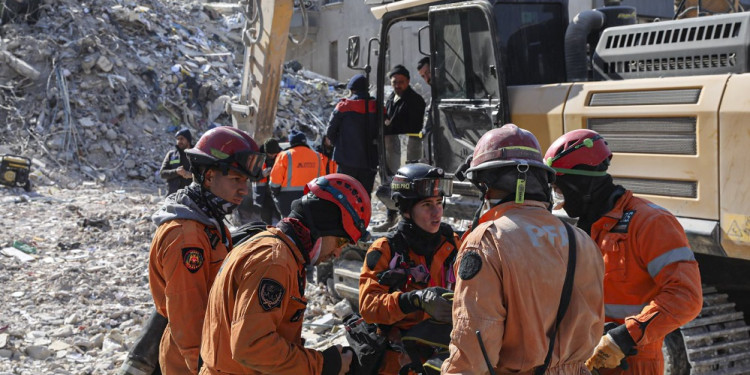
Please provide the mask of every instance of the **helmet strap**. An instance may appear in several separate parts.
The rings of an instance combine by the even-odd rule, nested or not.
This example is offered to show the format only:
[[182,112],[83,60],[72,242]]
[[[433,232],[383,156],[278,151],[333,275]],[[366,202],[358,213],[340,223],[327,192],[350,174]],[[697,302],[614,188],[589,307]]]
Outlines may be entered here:
[[485,183],[476,182],[472,179],[472,183],[481,191],[482,201],[475,213],[469,231],[470,231],[478,226],[480,217],[487,199],[487,193],[489,189]]

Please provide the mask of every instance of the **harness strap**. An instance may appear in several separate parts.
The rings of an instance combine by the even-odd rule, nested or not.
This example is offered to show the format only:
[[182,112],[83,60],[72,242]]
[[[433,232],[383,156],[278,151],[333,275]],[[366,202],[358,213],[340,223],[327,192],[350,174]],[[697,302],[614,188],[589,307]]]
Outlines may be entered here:
[[572,228],[565,222],[561,220],[566,229],[569,243],[569,255],[565,279],[560,299],[559,307],[557,312],[555,324],[549,335],[550,342],[544,364],[536,368],[534,372],[535,375],[543,375],[549,366],[554,348],[554,344],[561,321],[565,315],[571,298],[574,277],[576,265],[576,242],[575,235]]

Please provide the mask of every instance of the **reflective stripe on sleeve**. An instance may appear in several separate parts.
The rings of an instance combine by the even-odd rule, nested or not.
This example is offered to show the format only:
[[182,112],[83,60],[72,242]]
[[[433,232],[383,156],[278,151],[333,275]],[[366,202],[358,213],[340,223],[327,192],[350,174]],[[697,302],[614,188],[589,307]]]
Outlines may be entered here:
[[686,247],[681,247],[666,252],[650,261],[647,266],[650,276],[653,278],[666,266],[673,263],[683,261],[695,261],[694,255],[690,248]]
[[291,151],[286,152],[287,160],[287,187],[291,186],[292,178],[292,173],[293,167]]

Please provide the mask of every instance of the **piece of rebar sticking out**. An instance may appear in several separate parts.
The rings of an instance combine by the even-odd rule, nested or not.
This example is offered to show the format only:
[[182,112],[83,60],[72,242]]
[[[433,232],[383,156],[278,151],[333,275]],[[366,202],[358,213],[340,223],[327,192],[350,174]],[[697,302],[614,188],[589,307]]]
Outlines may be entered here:
[[0,62],[4,63],[13,69],[17,73],[25,77],[35,80],[40,76],[40,72],[24,61],[16,57],[7,51],[0,51]]

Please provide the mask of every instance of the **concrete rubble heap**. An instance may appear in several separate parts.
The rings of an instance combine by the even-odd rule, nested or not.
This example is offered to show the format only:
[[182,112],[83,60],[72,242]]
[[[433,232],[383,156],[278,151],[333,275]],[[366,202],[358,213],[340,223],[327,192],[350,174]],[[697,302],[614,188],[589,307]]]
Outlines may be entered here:
[[[148,250],[155,227],[149,219],[163,198],[164,184],[156,175],[166,152],[173,146],[175,130],[184,125],[192,130],[195,139],[212,125],[231,125],[231,119],[222,111],[227,100],[239,92],[243,48],[239,41],[238,14],[220,14],[199,2],[144,0],[95,0],[87,2],[68,0],[42,0],[37,22],[29,23],[17,20],[0,25],[0,154],[22,155],[32,159],[32,192],[0,186],[0,310],[0,374],[111,374],[124,359],[152,308],[147,276]],[[285,140],[290,129],[297,128],[305,132],[311,145],[319,141],[335,102],[345,94],[337,81],[303,70],[285,72],[274,135]],[[345,341],[340,324],[347,303],[332,298],[322,286],[308,285],[309,302],[304,332],[308,346],[322,348]]]
[[[199,2],[111,0],[96,0],[89,2],[43,0],[38,21],[32,24],[17,20],[0,26],[0,145],[0,153],[11,153],[32,158],[35,166],[31,181],[35,184],[57,184],[62,187],[76,187],[82,180],[121,183],[137,180],[152,184],[160,182],[155,175],[166,152],[174,142],[172,136],[179,127],[188,126],[196,137],[213,125],[231,125],[231,120],[223,109],[230,97],[239,94],[244,49],[239,38],[240,13],[222,14]],[[291,128],[297,127],[307,134],[311,144],[319,139],[337,99],[344,95],[338,82],[305,70],[290,71],[284,75],[274,136],[284,139]]]

